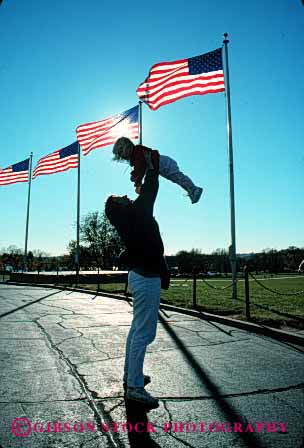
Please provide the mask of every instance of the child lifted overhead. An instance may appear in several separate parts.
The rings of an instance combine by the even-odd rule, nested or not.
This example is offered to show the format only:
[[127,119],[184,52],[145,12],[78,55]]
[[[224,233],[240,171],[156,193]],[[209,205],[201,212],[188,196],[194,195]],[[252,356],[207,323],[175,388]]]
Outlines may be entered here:
[[202,194],[203,190],[201,187],[196,186],[188,176],[181,172],[175,160],[165,155],[160,155],[158,151],[141,145],[134,145],[132,141],[125,137],[120,137],[115,143],[113,148],[114,160],[119,161],[125,160],[130,162],[130,165],[134,167],[133,171],[131,173],[131,180],[135,185],[136,192],[140,194],[141,183],[147,168],[146,163],[145,153],[151,153],[151,162],[154,168],[158,169],[161,176],[177,184],[185,190],[186,190],[190,199],[193,204],[198,202]]

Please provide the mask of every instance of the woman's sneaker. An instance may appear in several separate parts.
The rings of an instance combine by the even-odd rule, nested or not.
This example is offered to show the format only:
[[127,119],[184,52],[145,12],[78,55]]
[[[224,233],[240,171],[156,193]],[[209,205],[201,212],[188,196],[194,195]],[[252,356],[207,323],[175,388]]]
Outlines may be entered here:
[[130,400],[138,402],[142,404],[143,404],[151,409],[155,409],[159,407],[159,400],[151,395],[143,388],[132,388],[128,387],[127,389],[126,398]]
[[[144,375],[144,387],[150,383],[151,383],[151,377],[148,375]],[[127,390],[127,383],[125,382],[123,382],[123,386],[125,393]]]

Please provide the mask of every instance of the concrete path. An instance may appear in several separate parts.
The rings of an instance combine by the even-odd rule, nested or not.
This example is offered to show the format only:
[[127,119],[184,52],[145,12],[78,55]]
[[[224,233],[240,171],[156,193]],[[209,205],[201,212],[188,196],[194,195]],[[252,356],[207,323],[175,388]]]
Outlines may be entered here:
[[147,413],[143,408],[124,401],[121,381],[125,340],[132,317],[132,306],[127,302],[88,294],[35,287],[1,285],[0,290],[0,448],[73,447],[89,448],[102,447],[250,447],[303,448],[304,394],[304,367],[303,348],[177,313],[161,312],[156,341],[150,346],[146,357],[145,370],[153,379],[147,390],[160,398],[160,407]]

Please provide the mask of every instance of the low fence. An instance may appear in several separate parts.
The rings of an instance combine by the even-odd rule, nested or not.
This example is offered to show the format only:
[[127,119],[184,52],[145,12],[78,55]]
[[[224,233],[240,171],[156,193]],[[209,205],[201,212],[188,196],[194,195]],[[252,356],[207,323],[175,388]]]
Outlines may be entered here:
[[[276,315],[278,321],[284,321],[286,325],[294,326],[298,328],[304,329],[304,280],[301,281],[301,277],[295,277],[292,279],[288,279],[293,281],[298,280],[297,284],[292,285],[296,287],[292,290],[288,290],[285,283],[284,288],[278,289],[280,286],[278,283],[278,288],[274,288],[270,287],[254,275],[245,267],[244,271],[245,297],[245,313],[247,321],[252,319],[252,314],[256,314],[257,310],[263,313]],[[260,291],[259,296],[256,292],[251,293],[253,289],[250,285],[255,285],[255,291]],[[272,300],[265,300],[268,296],[272,297]],[[300,285],[302,289],[295,289]],[[259,297],[264,297],[264,300],[260,300]],[[291,286],[290,281],[288,286]]]
[[[232,279],[227,277],[211,278],[195,272],[187,278],[172,277],[169,291],[162,291],[162,303],[166,303],[187,308],[218,314],[278,327],[282,326],[300,329],[304,329],[304,275],[269,277],[254,275],[246,267],[244,272],[240,273],[237,283],[237,298],[232,300]],[[0,273],[3,281],[9,281],[21,283],[30,283],[75,286],[99,292],[122,294],[127,294],[127,271],[80,271],[78,277],[75,272],[65,272],[57,270],[57,272],[11,273],[7,272]]]
[[18,283],[39,284],[64,285],[72,287],[76,286],[79,287],[92,289],[96,289],[96,291],[101,291],[117,293],[125,293],[127,280],[127,271],[103,271],[99,270],[95,271],[81,271],[77,273],[74,271],[61,271],[57,270],[56,272],[29,272],[25,273],[19,272],[15,272],[9,273],[9,281]]
[[0,279],[2,282],[9,281],[10,279],[11,272],[9,271],[1,270],[0,273]]
[[192,278],[180,280],[172,279],[169,291],[162,294],[163,302],[203,311],[277,327],[285,327],[304,330],[304,275],[284,276],[260,276],[254,275],[245,268],[244,272],[240,273],[237,282],[237,298],[232,299],[232,288],[233,284],[231,278],[210,278],[194,273]]

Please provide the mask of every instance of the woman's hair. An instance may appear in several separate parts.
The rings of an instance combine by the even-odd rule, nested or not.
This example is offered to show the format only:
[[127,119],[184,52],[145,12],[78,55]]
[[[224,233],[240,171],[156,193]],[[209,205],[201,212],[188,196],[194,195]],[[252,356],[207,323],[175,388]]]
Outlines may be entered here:
[[116,229],[120,237],[121,237],[125,242],[128,236],[130,228],[130,207],[116,202],[112,195],[107,200],[105,204],[105,213],[110,222]]

